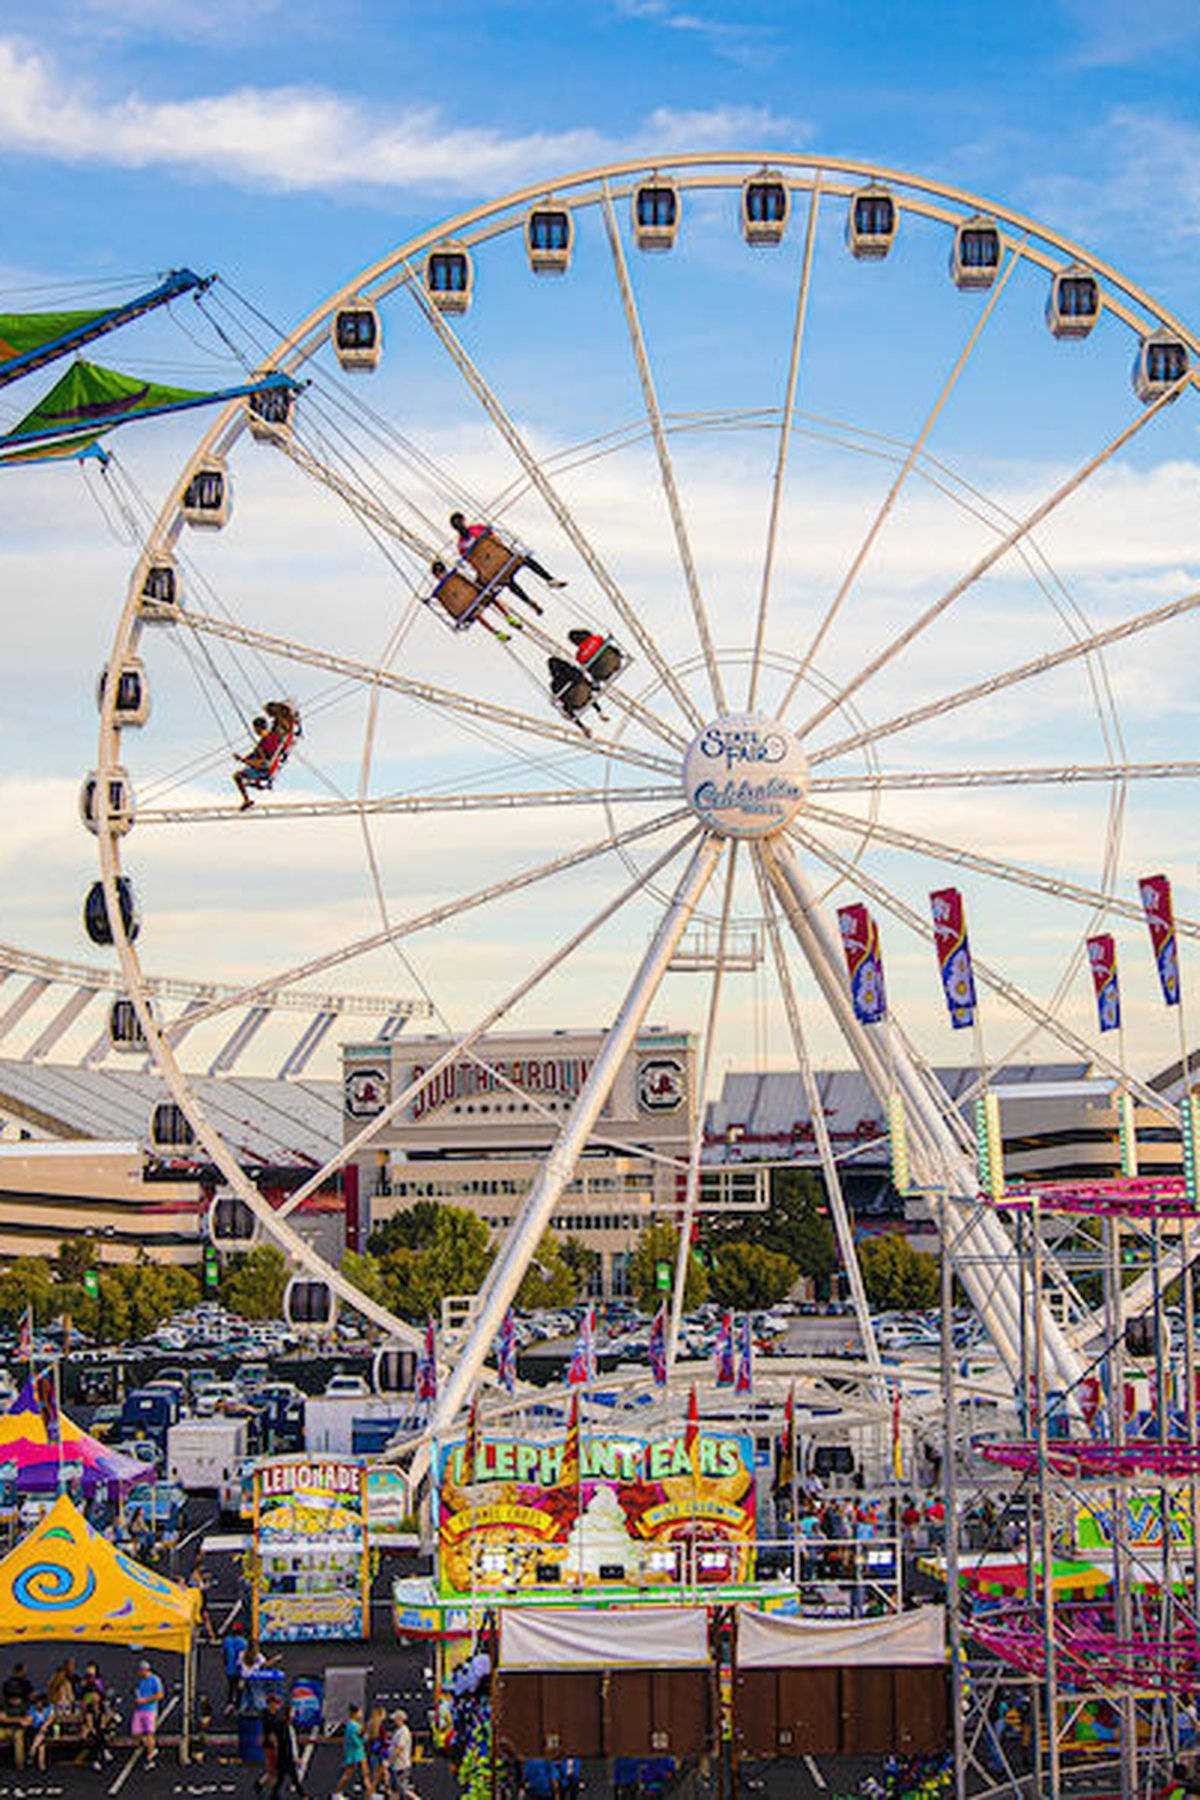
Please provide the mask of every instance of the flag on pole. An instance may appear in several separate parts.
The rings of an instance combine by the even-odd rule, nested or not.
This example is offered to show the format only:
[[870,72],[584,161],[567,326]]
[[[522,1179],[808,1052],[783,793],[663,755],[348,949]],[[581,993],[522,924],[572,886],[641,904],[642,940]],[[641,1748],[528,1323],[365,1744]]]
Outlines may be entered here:
[[1158,874],[1140,879],[1139,886],[1143,908],[1156,960],[1164,1000],[1167,1006],[1179,1006],[1181,998],[1180,980],[1175,925],[1170,881],[1166,875]]
[[656,1385],[665,1385],[667,1380],[666,1335],[666,1306],[663,1302],[656,1314],[651,1328],[648,1349],[650,1366],[653,1379]]
[[464,1453],[463,1484],[469,1484],[475,1480],[481,1446],[479,1410],[479,1392],[477,1386],[473,1393],[468,1414]]
[[591,1384],[596,1378],[595,1332],[594,1308],[590,1303],[585,1310],[580,1326],[567,1375],[568,1384],[574,1386]]
[[785,1406],[776,1464],[776,1487],[780,1492],[789,1489],[795,1478],[794,1382],[790,1388]]
[[427,1321],[424,1343],[416,1368],[414,1389],[416,1400],[431,1403],[437,1400],[437,1370],[434,1320],[431,1315]]
[[498,1377],[501,1384],[510,1394],[515,1391],[516,1377],[516,1346],[514,1317],[511,1308],[506,1313],[500,1329],[498,1341]]
[[559,1485],[567,1487],[578,1487],[581,1479],[579,1411],[579,1397],[577,1389],[572,1395],[572,1401],[559,1476]]
[[886,999],[878,927],[873,917],[860,902],[838,909],[838,919],[847,964],[854,1014],[861,1024],[876,1023],[886,1015]]
[[42,1416],[48,1444],[54,1446],[61,1444],[61,1437],[56,1375],[54,1367],[50,1366],[35,1375],[33,1384],[37,1408]]
[[903,1468],[901,1434],[901,1396],[900,1383],[896,1382],[893,1389],[892,1420],[892,1457],[895,1479],[899,1482],[903,1480]]
[[977,1000],[962,895],[956,887],[931,892],[930,898],[936,949],[946,1002],[954,1030],[974,1025]]
[[731,1387],[735,1382],[734,1354],[732,1313],[724,1313],[714,1343],[714,1359],[716,1386],[721,1387]]
[[753,1350],[750,1317],[744,1314],[739,1319],[736,1363],[735,1392],[748,1395],[752,1390],[753,1378]]
[[1099,1030],[1103,1033],[1120,1027],[1121,1015],[1115,942],[1112,934],[1104,933],[1087,938],[1087,948],[1097,1003]]
[[32,1363],[34,1354],[34,1320],[32,1304],[28,1304],[22,1315],[19,1342],[19,1357],[26,1362]]
[[697,1394],[694,1382],[690,1389],[685,1425],[684,1442],[685,1454],[695,1473],[697,1447],[699,1442],[699,1415]]

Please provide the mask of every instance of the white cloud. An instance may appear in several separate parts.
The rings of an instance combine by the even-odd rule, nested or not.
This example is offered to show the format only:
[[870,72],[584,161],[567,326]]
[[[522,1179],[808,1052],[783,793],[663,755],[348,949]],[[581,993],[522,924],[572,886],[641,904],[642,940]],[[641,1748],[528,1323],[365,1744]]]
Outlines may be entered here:
[[454,126],[433,104],[386,111],[314,86],[253,87],[174,101],[154,101],[131,89],[116,101],[103,99],[83,83],[71,83],[49,58],[0,39],[0,148],[73,163],[84,160],[134,168],[165,166],[280,190],[335,189],[348,185],[467,192],[516,184],[548,169],[582,166],[620,156],[688,148],[715,150],[742,143],[798,142],[805,136],[804,128],[763,108],[721,106],[682,112],[658,108],[627,138],[608,137],[592,128],[507,134],[499,128]]
[[1200,16],[1191,0],[1160,0],[1152,9],[1129,6],[1128,0],[1063,0],[1066,13],[1078,29],[1078,40],[1072,60],[1082,67],[1121,67],[1137,65],[1166,51],[1177,50],[1200,37]]

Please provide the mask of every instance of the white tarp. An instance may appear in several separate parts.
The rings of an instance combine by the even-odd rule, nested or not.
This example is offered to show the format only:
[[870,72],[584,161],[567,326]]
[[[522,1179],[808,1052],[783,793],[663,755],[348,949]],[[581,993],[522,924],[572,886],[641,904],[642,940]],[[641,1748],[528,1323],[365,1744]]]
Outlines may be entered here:
[[582,1607],[506,1608],[501,1611],[500,1666],[502,1670],[634,1667],[659,1668],[704,1665],[708,1662],[707,1609],[664,1605],[633,1609],[600,1610]]
[[903,1613],[865,1620],[808,1619],[761,1612],[743,1605],[738,1610],[737,1662],[740,1668],[851,1665],[855,1666],[940,1664],[945,1660],[944,1609],[933,1605]]

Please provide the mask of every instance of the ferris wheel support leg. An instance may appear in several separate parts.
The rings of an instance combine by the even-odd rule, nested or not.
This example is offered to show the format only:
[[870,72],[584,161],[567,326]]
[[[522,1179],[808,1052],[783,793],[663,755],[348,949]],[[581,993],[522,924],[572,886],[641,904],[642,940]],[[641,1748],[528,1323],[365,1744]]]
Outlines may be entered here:
[[[964,1131],[959,1135],[937,1105],[930,1084],[934,1078],[893,1032],[889,1068],[854,1015],[842,972],[838,943],[817,904],[816,894],[791,845],[777,839],[765,845],[762,854],[768,877],[850,1050],[870,1084],[881,1107],[886,1107],[891,1079],[901,1088],[913,1127],[914,1150],[925,1164],[927,1179],[948,1195],[947,1215],[957,1234],[947,1247],[962,1282],[1015,1382],[1019,1377],[1021,1270],[1014,1246],[1000,1219],[986,1208],[976,1207],[978,1182]],[[1045,1320],[1048,1371],[1056,1389],[1075,1391],[1085,1367],[1056,1322]]]
[[434,1437],[447,1429],[466,1399],[531,1262],[560,1197],[571,1178],[622,1063],[630,1049],[686,927],[721,857],[723,842],[707,835],[695,850],[583,1086],[480,1291],[478,1314],[439,1400],[430,1428]]

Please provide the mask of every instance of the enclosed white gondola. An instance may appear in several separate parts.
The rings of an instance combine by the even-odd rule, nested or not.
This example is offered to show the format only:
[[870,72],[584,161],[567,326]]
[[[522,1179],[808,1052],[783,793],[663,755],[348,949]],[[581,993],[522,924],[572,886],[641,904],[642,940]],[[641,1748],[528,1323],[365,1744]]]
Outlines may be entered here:
[[369,302],[355,301],[336,311],[331,324],[331,339],[340,367],[348,371],[370,371],[378,367],[382,345],[382,323],[377,309]]
[[375,1392],[381,1396],[403,1393],[412,1393],[415,1387],[418,1355],[415,1350],[392,1345],[383,1345],[376,1351],[372,1369],[372,1382]]
[[746,180],[741,192],[741,218],[743,235],[747,243],[754,247],[777,245],[783,237],[790,211],[790,191],[778,173],[764,170]]
[[248,396],[246,404],[247,421],[251,435],[258,442],[275,442],[290,431],[296,395],[291,388],[281,385],[264,388]]
[[[108,829],[117,835],[123,835],[131,829],[135,816],[135,804],[132,787],[127,770],[118,766],[110,770],[107,785],[108,807]],[[79,805],[82,822],[94,836],[100,831],[100,809],[99,800],[100,780],[98,772],[92,770],[81,785]]]
[[996,223],[985,215],[976,214],[956,226],[950,261],[952,278],[959,289],[966,291],[988,289],[993,283],[999,269],[1001,254],[1001,239]]
[[532,208],[526,219],[525,233],[527,253],[531,269],[536,274],[562,274],[568,269],[573,246],[574,226],[570,209],[546,203]]
[[473,261],[465,245],[454,243],[444,243],[430,250],[425,259],[424,274],[425,287],[431,301],[439,311],[450,314],[465,314],[471,303],[473,288]]
[[193,472],[182,497],[180,512],[185,522],[192,527],[202,529],[220,529],[228,523],[232,507],[232,485],[228,470],[221,459],[214,458],[203,463]]
[[322,1279],[305,1275],[296,1275],[289,1280],[283,1296],[283,1317],[293,1329],[307,1333],[320,1334],[332,1329],[336,1319],[336,1297],[330,1284]]
[[137,602],[139,617],[148,622],[168,622],[177,618],[182,604],[182,590],[178,568],[168,552],[154,552],[145,565]]
[[680,222],[681,208],[679,189],[673,180],[657,177],[638,184],[634,191],[632,205],[633,228],[636,244],[644,251],[668,251],[673,247]]
[[145,1053],[147,1049],[147,1040],[133,1001],[126,997],[113,999],[109,1009],[108,1024],[108,1036],[110,1047],[115,1051],[125,1053]]
[[1082,264],[1073,264],[1053,275],[1046,306],[1046,321],[1054,337],[1068,339],[1086,337],[1100,318],[1101,301],[1099,284],[1094,274]]
[[[101,946],[110,946],[113,941],[112,930],[107,907],[103,883],[96,880],[89,889],[84,904],[83,915],[85,930],[91,942]],[[140,911],[132,880],[127,876],[121,875],[116,878],[116,888],[122,925],[127,939],[132,943],[140,933]]]
[[851,195],[847,219],[846,235],[848,247],[857,259],[881,259],[888,254],[896,235],[898,220],[898,209],[894,198],[887,188],[873,183]]
[[[113,723],[120,729],[139,727],[146,723],[150,712],[149,690],[144,666],[140,659],[130,658],[122,663],[117,680],[113,709]],[[108,683],[108,669],[101,670],[97,685],[97,707],[102,707]]]
[[1164,330],[1153,333],[1142,340],[1133,365],[1132,377],[1135,393],[1144,404],[1153,403],[1179,385],[1189,373],[1190,359],[1186,344],[1173,333]]
[[160,1154],[175,1154],[191,1150],[195,1144],[195,1132],[183,1108],[175,1101],[160,1101],[154,1107],[151,1115],[149,1139],[151,1149]]
[[251,1208],[239,1196],[229,1193],[218,1193],[211,1201],[206,1220],[208,1240],[219,1250],[242,1251],[253,1245],[257,1234],[257,1222]]

